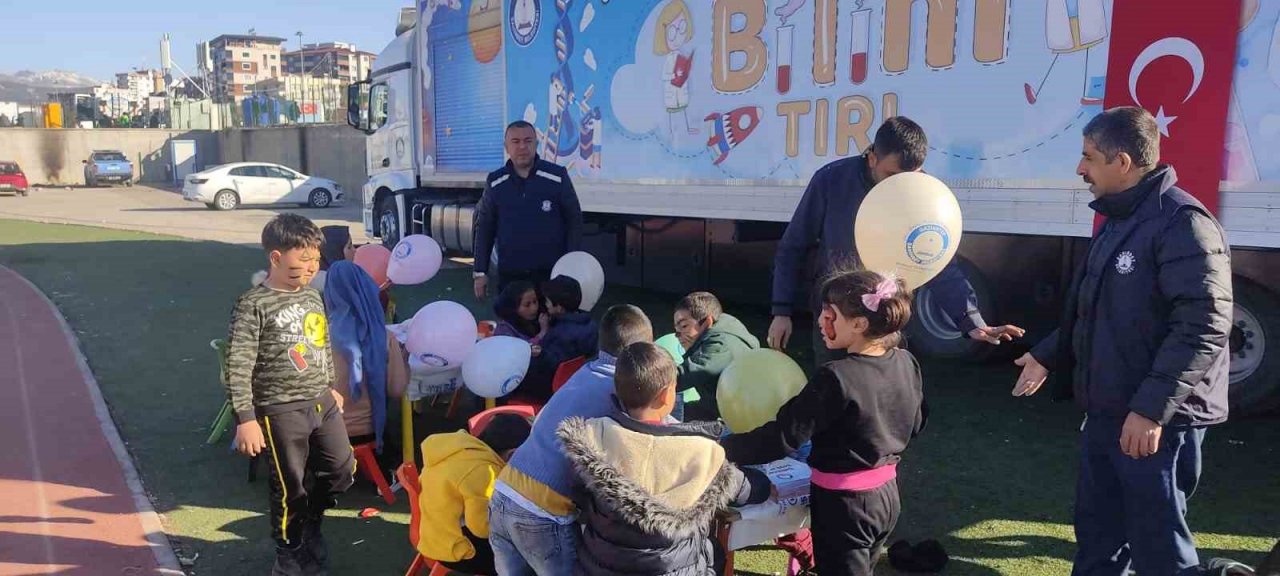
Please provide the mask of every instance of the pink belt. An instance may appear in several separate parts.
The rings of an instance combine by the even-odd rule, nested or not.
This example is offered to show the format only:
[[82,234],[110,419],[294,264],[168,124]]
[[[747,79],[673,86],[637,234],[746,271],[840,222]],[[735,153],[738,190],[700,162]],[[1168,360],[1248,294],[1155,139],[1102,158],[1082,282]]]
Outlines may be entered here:
[[836,491],[869,491],[877,488],[896,478],[896,464],[891,464],[872,469],[848,473],[826,473],[815,469],[811,469],[811,483],[821,488]]

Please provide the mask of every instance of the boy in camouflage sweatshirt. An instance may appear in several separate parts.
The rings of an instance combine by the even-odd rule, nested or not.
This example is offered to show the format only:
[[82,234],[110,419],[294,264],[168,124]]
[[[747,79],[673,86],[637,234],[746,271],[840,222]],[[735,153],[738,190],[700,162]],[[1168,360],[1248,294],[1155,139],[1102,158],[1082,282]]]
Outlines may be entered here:
[[308,286],[318,269],[322,234],[310,220],[295,214],[281,214],[265,225],[261,241],[271,263],[267,279],[238,298],[230,322],[227,391],[237,419],[236,450],[252,458],[265,451],[271,478],[270,517],[277,553],[272,576],[328,574],[328,553],[319,528],[325,511],[336,504],[335,497],[351,487],[356,464],[341,415],[341,398],[331,387],[334,377],[324,305],[320,293]]

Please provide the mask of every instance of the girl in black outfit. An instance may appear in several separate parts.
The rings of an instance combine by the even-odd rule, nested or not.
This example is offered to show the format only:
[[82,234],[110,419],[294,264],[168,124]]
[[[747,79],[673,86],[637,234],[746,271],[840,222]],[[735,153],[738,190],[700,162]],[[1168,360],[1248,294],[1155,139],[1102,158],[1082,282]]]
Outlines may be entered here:
[[781,407],[775,420],[748,433],[732,435],[723,441],[729,459],[740,464],[762,464],[777,460],[812,440],[812,451],[807,463],[812,467],[811,504],[812,535],[817,572],[822,575],[869,575],[899,517],[900,506],[895,467],[909,442],[924,427],[927,411],[923,398],[921,373],[916,359],[906,350],[896,348],[898,333],[910,318],[911,296],[904,283],[866,270],[836,274],[822,288],[823,310],[818,322],[827,349],[845,351],[846,356],[822,366],[797,396]]

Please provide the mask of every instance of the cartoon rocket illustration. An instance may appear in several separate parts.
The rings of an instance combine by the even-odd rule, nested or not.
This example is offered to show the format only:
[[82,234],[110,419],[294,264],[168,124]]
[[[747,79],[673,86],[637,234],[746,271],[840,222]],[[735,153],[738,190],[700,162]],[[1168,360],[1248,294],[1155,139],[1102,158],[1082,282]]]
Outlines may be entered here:
[[711,135],[707,142],[707,146],[712,153],[717,156],[713,163],[718,165],[727,159],[729,152],[747,139],[757,127],[762,113],[761,108],[752,106],[745,106],[726,113],[712,113],[705,117]]

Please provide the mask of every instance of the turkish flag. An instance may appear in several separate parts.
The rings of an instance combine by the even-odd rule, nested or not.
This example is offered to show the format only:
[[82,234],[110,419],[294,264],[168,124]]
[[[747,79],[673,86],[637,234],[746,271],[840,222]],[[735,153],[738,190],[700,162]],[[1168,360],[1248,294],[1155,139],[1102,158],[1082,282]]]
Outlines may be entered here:
[[1106,108],[1131,105],[1141,106],[1155,115],[1161,130],[1161,160],[1177,168],[1180,186],[1196,197],[1210,210],[1216,212],[1224,160],[1224,143],[1241,11],[1241,0],[1216,0],[1212,3],[1195,0],[1116,0],[1113,10],[1106,88],[1104,102]]

